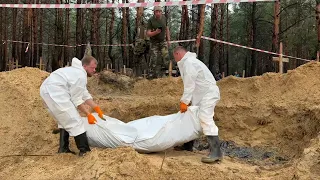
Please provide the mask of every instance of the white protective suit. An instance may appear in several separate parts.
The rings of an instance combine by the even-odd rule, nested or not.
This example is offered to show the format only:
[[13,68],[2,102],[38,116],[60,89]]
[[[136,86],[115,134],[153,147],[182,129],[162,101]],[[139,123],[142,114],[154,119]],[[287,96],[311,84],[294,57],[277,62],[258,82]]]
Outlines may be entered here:
[[83,103],[87,100],[92,98],[88,91],[86,87],[87,83],[87,74],[82,65],[82,62],[76,58],[72,58],[72,66],[59,69],[51,73],[49,77],[43,82],[40,88],[40,94],[48,108],[50,113],[53,115],[58,124],[58,127],[64,129],[68,132],[70,136],[76,136],[81,134],[85,132],[85,128],[81,117],[76,107]]
[[214,109],[216,105],[220,99],[220,94],[219,89],[214,78],[212,74],[204,63],[198,60],[195,53],[187,52],[181,60],[177,62],[180,71],[184,86],[184,92],[182,97],[180,101],[188,105],[191,101],[193,106],[199,106],[199,110],[198,117],[200,120],[201,126],[205,135],[210,136],[218,136],[218,128],[213,120],[214,113]]

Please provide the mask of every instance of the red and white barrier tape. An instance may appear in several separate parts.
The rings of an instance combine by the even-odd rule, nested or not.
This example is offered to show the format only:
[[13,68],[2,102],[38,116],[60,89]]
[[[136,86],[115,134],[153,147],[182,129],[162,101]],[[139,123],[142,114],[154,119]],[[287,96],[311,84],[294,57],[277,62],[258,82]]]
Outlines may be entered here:
[[[232,43],[220,40],[218,40],[216,39],[203,36],[200,37],[203,39],[204,39],[217,42],[220,43],[226,44],[229,45],[243,48],[252,50],[265,53],[280,56],[280,54],[268,51],[255,48],[253,48],[245,46]],[[304,58],[299,58],[287,55],[282,54],[283,57],[287,57],[289,58],[301,60],[306,61],[311,61],[313,60],[302,59]]]
[[154,2],[134,3],[121,3],[115,4],[111,3],[103,4],[0,4],[0,7],[15,8],[110,8],[129,7],[143,7],[164,6],[180,6],[184,5],[203,4],[224,3],[230,3],[251,2],[257,2],[276,1],[274,0],[193,0],[191,1],[179,1],[159,2]]
[[[56,44],[40,43],[32,43],[35,44],[41,45],[54,46],[65,47],[69,47],[73,48],[79,46],[86,46],[87,44],[70,45],[62,45]],[[121,44],[105,45],[99,45],[91,44],[89,45],[93,47],[96,46],[100,47],[113,46],[133,46],[133,44]],[[4,45],[6,41],[9,42],[17,43],[30,44],[30,42],[19,41],[7,40],[1,40],[5,42],[3,43]]]
[[170,43],[176,43],[183,42],[187,42],[196,41],[196,39],[190,39],[188,40],[182,40],[170,41]]
[[[70,45],[62,45],[56,44],[40,43],[34,43],[32,44],[45,45],[50,46],[67,47],[74,48],[80,46],[86,46],[87,44]],[[90,44],[90,46],[94,47],[98,47],[115,46],[132,46],[133,48],[133,44],[121,44],[105,45],[100,45]],[[28,44],[29,47],[30,42],[19,41],[7,40],[2,40],[4,45],[7,42],[19,43]],[[187,40],[182,40],[170,41],[170,43],[188,42],[195,41],[196,41],[196,39],[191,39]]]
[[[255,48],[253,48],[228,42],[208,37],[202,36],[200,37],[203,39],[204,39],[221,43],[237,47],[239,47],[256,51],[279,56],[280,54],[268,51]],[[47,44],[49,43],[32,43],[35,44],[51,46],[68,47],[69,47],[73,48],[79,46],[86,46],[87,44],[69,45]],[[91,44],[92,47],[97,47],[116,46],[129,46],[133,47],[133,44],[122,44],[104,45],[97,45]],[[9,40],[1,40],[4,41],[3,44],[8,41],[8,42],[19,43],[23,43],[28,44],[27,48],[25,52],[27,52],[29,48],[30,42],[17,41]],[[189,39],[187,40],[180,40],[170,41],[170,43],[189,42],[196,41],[196,39]],[[287,55],[282,54],[283,57],[287,57],[289,58],[301,60],[306,61],[311,61],[313,60],[302,59],[304,58],[299,58]]]

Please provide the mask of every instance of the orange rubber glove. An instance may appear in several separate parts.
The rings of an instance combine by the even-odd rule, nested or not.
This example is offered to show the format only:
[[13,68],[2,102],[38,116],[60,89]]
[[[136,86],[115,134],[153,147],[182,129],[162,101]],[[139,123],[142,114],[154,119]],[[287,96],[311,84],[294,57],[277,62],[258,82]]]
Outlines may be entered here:
[[103,113],[100,108],[101,107],[98,106],[94,107],[94,110],[99,114],[97,115],[101,118],[103,118]]
[[96,122],[96,121],[95,117],[91,114],[90,114],[86,117],[88,117],[88,123],[91,124],[95,124]]
[[185,103],[181,102],[180,103],[180,112],[182,113],[186,112],[188,107]]

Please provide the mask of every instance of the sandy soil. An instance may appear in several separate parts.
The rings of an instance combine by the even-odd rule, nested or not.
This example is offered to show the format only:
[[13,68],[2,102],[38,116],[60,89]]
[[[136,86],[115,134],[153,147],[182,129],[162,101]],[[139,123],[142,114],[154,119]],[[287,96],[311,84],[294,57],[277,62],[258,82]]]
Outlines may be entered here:
[[[267,152],[273,152],[286,159],[285,161],[275,160],[270,158],[260,159],[240,158],[226,155],[221,163],[209,165],[200,162],[201,157],[207,154],[206,150],[192,152],[168,150],[162,153],[140,154],[129,148],[106,149],[94,148],[87,156],[80,158],[73,155],[57,154],[59,134],[52,134],[52,130],[57,126],[43,105],[39,93],[40,84],[49,74],[34,68],[23,68],[7,72],[0,73],[0,138],[0,179],[131,179],[320,179],[320,132],[320,77],[320,63],[311,62],[285,74],[268,73],[258,77],[246,78],[227,77],[217,83],[221,92],[221,99],[216,108],[215,120],[218,126],[221,139],[225,141],[233,141],[240,147],[263,149]],[[165,115],[178,112],[179,102],[183,86],[180,78],[167,78],[152,80],[130,80],[126,77],[118,77],[122,80],[111,84],[103,76],[108,76],[109,72],[90,78],[88,84],[88,89],[107,115],[120,119],[126,122],[136,119],[153,115]],[[70,138],[72,150],[77,151],[74,140]],[[166,156],[161,170],[161,165],[165,153]],[[118,78],[112,75],[113,81]],[[120,85],[125,82],[125,86]]]

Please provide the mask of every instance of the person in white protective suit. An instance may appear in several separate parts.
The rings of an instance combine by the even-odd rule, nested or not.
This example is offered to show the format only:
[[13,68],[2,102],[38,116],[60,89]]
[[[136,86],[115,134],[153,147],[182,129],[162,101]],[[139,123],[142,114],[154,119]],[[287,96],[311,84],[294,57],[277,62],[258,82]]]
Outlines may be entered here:
[[[210,152],[208,156],[201,159],[202,162],[206,163],[210,163],[222,160],[222,153],[220,147],[220,142],[218,134],[218,128],[215,123],[213,118],[214,116],[214,109],[216,105],[220,99],[220,92],[215,80],[211,72],[204,63],[197,59],[196,53],[188,52],[184,47],[179,46],[174,49],[173,53],[175,61],[176,61],[180,71],[184,86],[184,91],[182,97],[180,101],[180,112],[183,113],[187,111],[190,103],[194,106],[199,106],[199,113],[198,115],[203,132],[207,136],[207,140],[209,144]],[[191,149],[194,143],[193,142],[189,142],[189,148],[191,143]]]
[[60,141],[58,153],[69,153],[76,154],[69,149],[69,136],[73,136],[75,140],[77,148],[79,149],[79,156],[83,156],[87,152],[91,150],[89,146],[85,128],[82,120],[77,108],[86,114],[88,119],[89,124],[94,124],[96,120],[86,107],[85,104],[89,105],[92,108],[98,113],[99,117],[103,118],[103,114],[100,108],[93,100],[87,89],[87,76],[89,77],[93,75],[97,66],[97,60],[91,56],[85,55],[81,61],[76,58],[72,58],[72,66],[61,68],[51,73],[49,77],[43,82],[40,88],[40,94],[49,111],[56,121],[60,130]]

